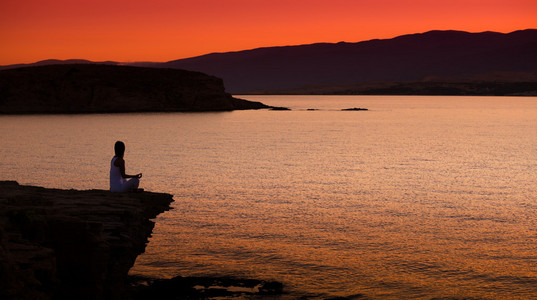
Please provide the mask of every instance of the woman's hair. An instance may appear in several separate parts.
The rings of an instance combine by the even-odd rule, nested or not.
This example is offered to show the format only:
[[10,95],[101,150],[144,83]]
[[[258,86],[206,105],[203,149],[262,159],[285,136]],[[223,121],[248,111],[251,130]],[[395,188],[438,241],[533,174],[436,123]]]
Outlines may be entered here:
[[120,141],[116,141],[115,145],[114,146],[115,156],[118,157],[123,158],[125,150],[125,145],[124,143]]

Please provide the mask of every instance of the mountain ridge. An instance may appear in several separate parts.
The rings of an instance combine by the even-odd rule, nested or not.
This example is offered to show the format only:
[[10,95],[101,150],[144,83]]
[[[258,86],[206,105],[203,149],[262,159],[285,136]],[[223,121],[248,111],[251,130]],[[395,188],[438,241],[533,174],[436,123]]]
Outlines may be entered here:
[[307,45],[264,48],[228,53],[220,53],[173,61],[163,64],[167,67],[195,70],[223,78],[226,86],[231,93],[248,93],[256,91],[297,88],[308,85],[351,84],[379,81],[404,81],[417,80],[429,76],[467,77],[495,71],[504,71],[531,72],[537,70],[537,30],[524,30],[506,34],[490,32],[480,33],[472,33],[457,31],[431,31],[419,34],[405,35],[385,40],[373,40],[355,43],[319,43]]
[[[498,72],[518,74],[537,72],[537,29],[526,29],[505,33],[487,31],[476,33],[453,30],[433,30],[421,33],[407,34],[388,39],[374,39],[357,42],[319,43],[285,46],[266,47],[230,52],[219,52],[165,62],[137,62],[124,64],[134,66],[181,69],[200,72],[222,78],[227,91],[232,94],[279,93],[286,90],[299,90],[309,86],[328,86],[356,85],[371,82],[414,82],[429,78],[458,78],[462,83],[475,77]],[[531,77],[523,75],[520,80]],[[111,64],[116,62],[103,62]]]

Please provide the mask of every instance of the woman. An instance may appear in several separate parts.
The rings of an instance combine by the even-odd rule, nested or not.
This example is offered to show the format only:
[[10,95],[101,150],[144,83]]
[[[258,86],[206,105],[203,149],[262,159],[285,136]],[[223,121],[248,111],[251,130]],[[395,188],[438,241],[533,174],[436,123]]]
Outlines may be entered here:
[[[143,189],[138,189],[139,184],[139,180],[142,176],[142,172],[136,175],[129,175],[125,174],[125,162],[123,158],[125,150],[125,145],[122,141],[117,141],[114,146],[115,154],[111,162],[110,175],[110,191],[116,192],[140,191]],[[131,178],[128,180],[126,179]]]

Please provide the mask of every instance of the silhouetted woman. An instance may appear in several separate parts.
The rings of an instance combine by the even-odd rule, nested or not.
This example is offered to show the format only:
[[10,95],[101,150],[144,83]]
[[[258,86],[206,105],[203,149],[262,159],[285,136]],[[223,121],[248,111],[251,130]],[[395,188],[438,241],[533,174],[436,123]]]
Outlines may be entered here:
[[139,184],[139,180],[142,176],[142,172],[136,175],[129,175],[125,174],[125,162],[123,158],[125,150],[125,145],[122,141],[117,141],[114,146],[115,154],[111,162],[110,175],[110,191],[115,192],[120,192],[137,191]]

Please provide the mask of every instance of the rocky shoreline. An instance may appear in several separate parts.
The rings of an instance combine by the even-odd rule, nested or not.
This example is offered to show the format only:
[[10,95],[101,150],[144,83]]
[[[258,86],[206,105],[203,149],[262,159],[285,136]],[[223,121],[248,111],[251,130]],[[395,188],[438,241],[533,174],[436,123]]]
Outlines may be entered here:
[[0,299],[125,299],[130,297],[126,282],[129,269],[133,266],[137,256],[143,253],[154,226],[153,218],[169,209],[173,199],[169,194],[147,192],[135,193],[116,193],[100,190],[91,190],[85,191],[50,189],[20,185],[16,182],[2,181],[0,185],[0,279]]
[[65,190],[21,185],[14,181],[0,181],[0,299],[12,300],[69,299],[105,300],[128,299],[136,300],[153,299],[203,299],[240,298],[244,296],[273,297],[284,294],[283,286],[280,282],[224,277],[177,277],[170,279],[156,279],[128,275],[128,271],[134,264],[137,256],[144,252],[155,223],[151,220],[161,213],[171,209],[172,195],[152,192],[117,193],[101,190]]

